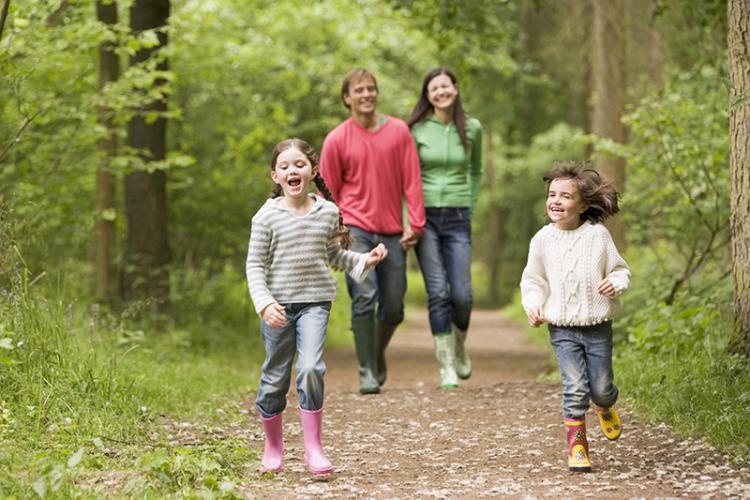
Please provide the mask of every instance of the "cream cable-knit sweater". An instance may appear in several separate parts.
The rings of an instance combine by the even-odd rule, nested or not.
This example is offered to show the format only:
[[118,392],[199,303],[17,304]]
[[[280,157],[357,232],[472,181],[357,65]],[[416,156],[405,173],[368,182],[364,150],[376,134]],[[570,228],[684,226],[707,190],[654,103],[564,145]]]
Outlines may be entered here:
[[[586,222],[574,230],[560,230],[551,223],[540,229],[531,240],[528,261],[521,278],[522,304],[527,312],[534,307],[543,306],[544,317],[547,322],[559,326],[584,326],[595,325],[611,319],[620,308],[619,295],[629,287],[630,272],[627,264],[618,252],[609,232],[603,225]],[[611,299],[598,293],[598,285],[604,278],[608,278],[616,290],[616,297]]]

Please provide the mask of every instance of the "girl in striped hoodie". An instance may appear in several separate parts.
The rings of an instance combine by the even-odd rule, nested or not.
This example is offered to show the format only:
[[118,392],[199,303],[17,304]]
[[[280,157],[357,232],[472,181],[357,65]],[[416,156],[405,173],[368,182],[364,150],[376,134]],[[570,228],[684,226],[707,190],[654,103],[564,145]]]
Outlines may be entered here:
[[[296,386],[299,395],[300,419],[304,436],[304,459],[311,474],[328,474],[334,469],[323,451],[320,436],[321,432],[325,366],[322,354],[331,305],[336,296],[336,282],[328,269],[329,265],[345,271],[355,280],[362,281],[371,269],[386,257],[387,250],[381,243],[366,254],[346,250],[351,242],[350,230],[342,224],[337,206],[331,201],[331,195],[319,173],[317,156],[310,145],[294,137],[281,142],[273,150],[271,165],[271,177],[275,185],[272,195],[253,217],[246,267],[249,290],[256,312],[261,316],[261,331],[266,353],[256,402],[265,434],[265,446],[260,471],[279,472],[282,468],[283,451],[282,416],[290,383],[292,363],[296,352],[298,356]],[[325,199],[308,192],[312,182]]]

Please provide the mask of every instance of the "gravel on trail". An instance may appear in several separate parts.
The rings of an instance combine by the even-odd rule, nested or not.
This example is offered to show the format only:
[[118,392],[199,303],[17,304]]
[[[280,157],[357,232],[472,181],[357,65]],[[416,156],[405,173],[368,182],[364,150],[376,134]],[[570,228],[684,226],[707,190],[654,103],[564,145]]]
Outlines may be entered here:
[[[323,443],[336,472],[322,478],[309,475],[302,460],[303,450],[295,390],[291,389],[285,419],[285,468],[279,475],[261,474],[254,463],[238,492],[247,498],[467,498],[498,497],[527,498],[559,497],[650,498],[750,498],[750,470],[731,466],[727,458],[699,440],[676,436],[666,425],[647,425],[626,407],[618,407],[623,423],[623,435],[612,443],[603,436],[594,413],[587,414],[592,474],[572,474],[567,471],[565,430],[562,424],[560,382],[539,381],[539,374],[556,369],[550,351],[530,344],[520,327],[495,311],[474,311],[467,345],[474,367],[473,376],[454,390],[438,389],[438,370],[425,310],[407,311],[407,321],[398,329],[387,352],[388,379],[380,395],[359,396],[356,362],[353,348],[332,349],[324,354],[327,367],[323,431]],[[250,425],[241,432],[249,437],[249,445],[262,454],[263,434],[253,405],[250,401]]]

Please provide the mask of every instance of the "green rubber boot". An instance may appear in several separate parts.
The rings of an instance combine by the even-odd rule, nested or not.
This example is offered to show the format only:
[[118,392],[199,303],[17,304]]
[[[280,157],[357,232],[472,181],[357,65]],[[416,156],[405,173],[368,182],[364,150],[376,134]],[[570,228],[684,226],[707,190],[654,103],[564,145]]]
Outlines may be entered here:
[[375,336],[375,342],[377,354],[377,369],[376,376],[379,386],[381,386],[385,383],[387,376],[387,369],[385,357],[385,351],[396,329],[397,325],[385,324],[379,321],[376,321]]
[[440,388],[445,389],[452,389],[458,387],[458,379],[455,367],[455,340],[452,332],[433,334],[436,357],[439,363],[440,369]]
[[462,379],[466,379],[470,378],[472,371],[472,363],[465,349],[465,343],[468,331],[460,329],[454,325],[453,330],[455,338],[455,349],[456,359],[455,366],[458,377]]
[[360,394],[376,394],[380,392],[380,385],[376,377],[377,369],[375,338],[375,322],[372,315],[352,317],[352,329],[354,336],[356,352],[359,367],[360,385],[359,390]]

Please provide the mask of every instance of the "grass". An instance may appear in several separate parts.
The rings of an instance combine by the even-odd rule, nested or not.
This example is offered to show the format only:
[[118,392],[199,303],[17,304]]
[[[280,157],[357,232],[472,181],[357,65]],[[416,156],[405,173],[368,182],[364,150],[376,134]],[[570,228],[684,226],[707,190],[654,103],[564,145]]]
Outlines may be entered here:
[[[194,324],[192,329],[160,318],[156,321],[115,318],[81,303],[67,303],[57,297],[61,290],[30,289],[25,278],[21,277],[4,294],[0,303],[0,468],[0,496],[12,497],[96,495],[100,485],[94,478],[113,478],[122,489],[135,480],[139,485],[134,491],[152,492],[155,497],[174,490],[176,484],[220,493],[228,484],[242,476],[243,465],[253,459],[245,444],[230,437],[219,440],[204,439],[203,452],[179,451],[169,442],[174,422],[195,421],[201,426],[224,425],[246,420],[242,402],[247,402],[256,385],[262,353],[255,325]],[[143,457],[156,456],[151,462]]]

